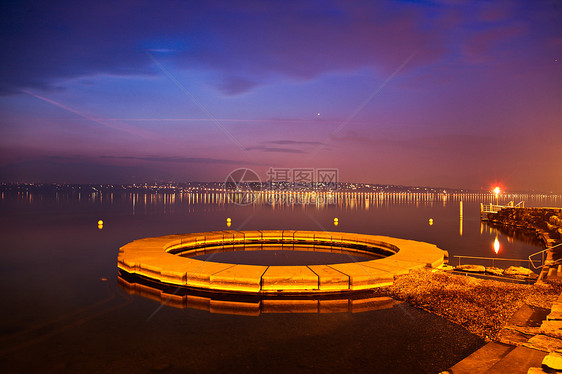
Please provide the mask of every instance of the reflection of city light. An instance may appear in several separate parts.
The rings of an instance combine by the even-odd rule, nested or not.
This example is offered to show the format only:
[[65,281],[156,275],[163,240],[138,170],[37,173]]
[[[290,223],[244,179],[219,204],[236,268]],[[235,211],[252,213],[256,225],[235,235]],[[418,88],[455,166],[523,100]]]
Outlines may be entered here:
[[496,237],[493,245],[494,249],[494,251],[497,255],[500,249],[500,244],[498,238],[499,237]]

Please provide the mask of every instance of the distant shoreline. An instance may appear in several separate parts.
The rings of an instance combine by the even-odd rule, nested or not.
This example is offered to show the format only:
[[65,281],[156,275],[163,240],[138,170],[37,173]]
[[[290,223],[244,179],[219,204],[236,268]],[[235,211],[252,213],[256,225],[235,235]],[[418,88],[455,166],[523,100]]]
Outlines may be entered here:
[[[335,185],[328,185],[321,183],[308,184],[295,186],[289,183],[266,183],[252,182],[247,185],[255,192],[265,191],[276,193],[303,192],[350,193],[401,194],[455,196],[478,196],[484,201],[491,201],[497,197],[493,192],[489,191],[453,188],[414,186],[389,185],[361,183],[339,182]],[[111,184],[81,184],[59,183],[0,183],[0,192],[94,192],[116,192],[123,191],[148,193],[171,192],[230,192],[234,189],[226,187],[224,182],[155,182],[153,183]],[[562,198],[562,193],[529,191],[512,191],[502,193],[501,200],[537,198]]]

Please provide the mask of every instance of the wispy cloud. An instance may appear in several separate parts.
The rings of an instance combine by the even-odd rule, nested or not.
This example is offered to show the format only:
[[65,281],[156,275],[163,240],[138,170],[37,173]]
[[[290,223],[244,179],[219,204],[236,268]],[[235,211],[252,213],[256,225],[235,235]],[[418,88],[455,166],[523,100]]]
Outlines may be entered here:
[[284,145],[320,145],[324,144],[322,142],[314,141],[307,141],[287,140],[278,140],[274,141],[270,141],[264,142],[269,144]]
[[252,162],[237,160],[220,159],[216,158],[196,157],[189,157],[167,156],[154,156],[150,155],[146,156],[119,156],[103,155],[99,158],[106,159],[135,160],[154,162],[171,163],[187,163],[210,164],[219,164],[238,165],[242,164],[263,165],[262,163]]
[[286,148],[276,147],[256,146],[254,147],[249,147],[245,149],[248,151],[259,151],[263,152],[280,153],[290,153],[301,154],[308,153],[304,151],[299,149]]

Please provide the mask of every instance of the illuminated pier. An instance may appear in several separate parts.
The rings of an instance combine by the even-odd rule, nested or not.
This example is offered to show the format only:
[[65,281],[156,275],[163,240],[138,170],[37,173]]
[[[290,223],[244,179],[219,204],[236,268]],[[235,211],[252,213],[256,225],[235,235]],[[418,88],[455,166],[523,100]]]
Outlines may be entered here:
[[[382,236],[336,232],[281,230],[263,230],[259,231],[220,231],[166,236],[136,240],[120,248],[118,259],[118,268],[125,272],[168,284],[215,291],[255,293],[321,293],[363,290],[392,284],[395,276],[407,273],[411,270],[425,267],[436,268],[445,263],[448,256],[446,252],[428,243]],[[333,251],[340,252],[344,249],[349,252],[368,252],[387,256],[376,260],[327,265],[295,266],[261,266],[223,263],[204,261],[189,257],[220,251],[268,249],[268,244],[281,244],[283,250]]]

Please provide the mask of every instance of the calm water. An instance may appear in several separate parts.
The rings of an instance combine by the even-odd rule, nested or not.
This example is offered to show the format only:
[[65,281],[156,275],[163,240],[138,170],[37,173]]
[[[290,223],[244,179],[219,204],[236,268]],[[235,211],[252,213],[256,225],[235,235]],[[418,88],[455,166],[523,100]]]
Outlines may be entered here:
[[[341,197],[335,204],[315,205],[262,205],[240,206],[229,204],[218,195],[151,195],[122,193],[85,195],[4,194],[0,200],[1,245],[0,280],[4,302],[0,315],[0,368],[4,372],[173,372],[240,372],[274,370],[282,371],[437,372],[447,368],[482,345],[482,341],[459,327],[401,303],[388,308],[357,313],[293,313],[265,314],[255,317],[213,313],[203,310],[173,308],[127,292],[118,285],[116,261],[118,247],[138,238],[171,234],[227,229],[226,217],[233,219],[230,229],[292,229],[341,231],[385,235],[430,242],[454,255],[523,258],[540,249],[531,243],[509,238],[479,222],[479,199],[463,198],[463,218],[461,223],[458,198],[418,200],[403,197],[353,196]],[[528,199],[525,206],[560,206],[560,200]],[[492,248],[496,236],[501,246],[497,255]],[[104,221],[103,230],[96,227],[99,219]],[[333,217],[339,217],[338,227],[333,224]]]

